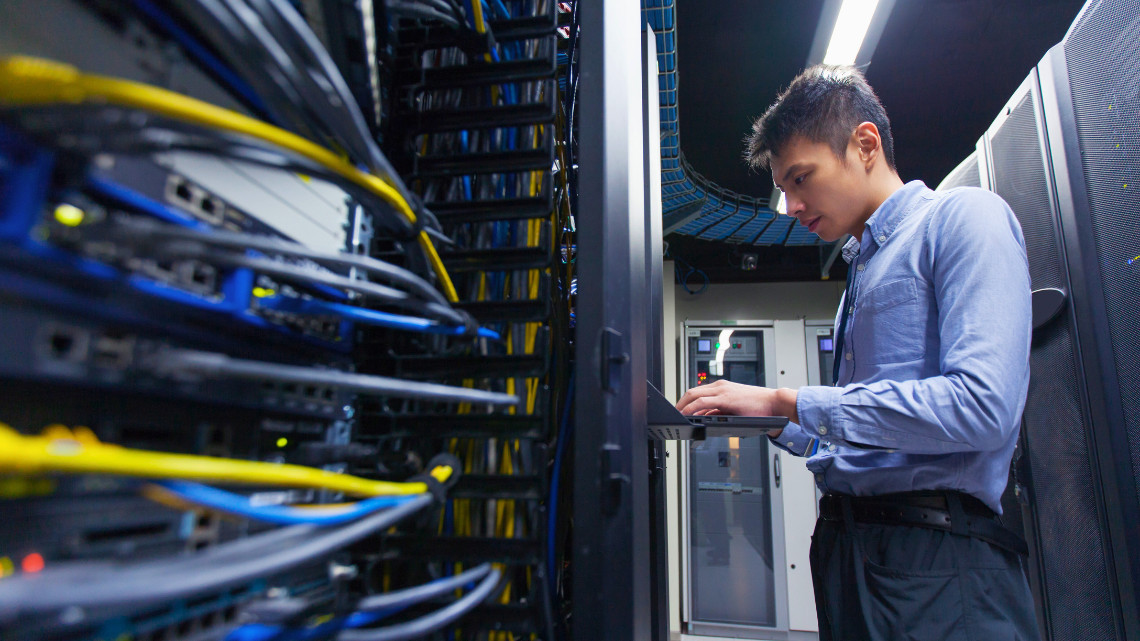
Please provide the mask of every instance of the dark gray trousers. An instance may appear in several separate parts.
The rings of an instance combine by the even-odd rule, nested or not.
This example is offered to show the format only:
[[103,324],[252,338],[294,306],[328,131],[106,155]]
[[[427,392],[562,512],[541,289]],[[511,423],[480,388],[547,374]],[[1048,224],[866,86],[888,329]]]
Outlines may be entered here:
[[944,531],[917,527],[854,523],[849,515],[842,521],[819,520],[813,535],[810,556],[821,641],[996,641],[1001,640],[1040,641],[1031,595],[1017,555],[981,540]]

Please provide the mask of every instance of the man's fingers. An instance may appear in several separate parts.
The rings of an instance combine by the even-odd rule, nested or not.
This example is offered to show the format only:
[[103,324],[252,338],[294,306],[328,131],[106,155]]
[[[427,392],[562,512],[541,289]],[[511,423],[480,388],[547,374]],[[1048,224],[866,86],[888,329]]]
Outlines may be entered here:
[[716,396],[701,396],[690,400],[692,401],[681,407],[679,402],[681,414],[692,415],[701,415],[702,413],[717,407]]
[[[698,399],[710,393],[715,394],[715,390],[710,392],[707,387],[694,387],[687,391],[676,404],[677,409],[684,413],[685,413],[688,406]],[[686,413],[692,414],[691,411]]]

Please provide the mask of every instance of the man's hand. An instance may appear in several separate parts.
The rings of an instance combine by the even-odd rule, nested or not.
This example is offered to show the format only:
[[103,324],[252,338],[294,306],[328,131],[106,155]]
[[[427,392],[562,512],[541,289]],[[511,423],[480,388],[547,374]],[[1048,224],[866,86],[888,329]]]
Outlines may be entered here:
[[[798,415],[796,411],[796,390],[786,388],[774,389],[745,385],[721,379],[710,384],[692,388],[685,393],[675,406],[685,415],[700,415],[719,414],[753,416],[787,416],[793,422],[798,422]],[[771,437],[778,437],[782,430],[770,432]]]

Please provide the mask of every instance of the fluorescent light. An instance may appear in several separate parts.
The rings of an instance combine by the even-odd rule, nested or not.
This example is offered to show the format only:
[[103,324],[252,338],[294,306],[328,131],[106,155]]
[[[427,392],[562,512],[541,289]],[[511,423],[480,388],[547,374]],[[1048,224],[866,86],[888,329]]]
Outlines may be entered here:
[[843,0],[823,62],[829,65],[853,65],[856,61],[860,48],[878,4],[880,0]]
[[716,375],[724,377],[724,369],[723,362],[725,354],[731,346],[730,339],[734,332],[732,329],[721,330],[718,339],[717,351],[714,363],[715,365]]
[[780,194],[779,199],[776,205],[775,210],[778,214],[787,214],[787,208],[786,197],[785,193],[781,191]]

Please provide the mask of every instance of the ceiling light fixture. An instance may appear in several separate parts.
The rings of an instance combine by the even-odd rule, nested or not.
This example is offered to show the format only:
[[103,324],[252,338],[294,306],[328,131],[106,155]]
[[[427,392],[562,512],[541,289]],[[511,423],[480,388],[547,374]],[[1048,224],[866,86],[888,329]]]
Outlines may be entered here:
[[823,61],[826,65],[854,65],[860,49],[880,0],[843,0]]

